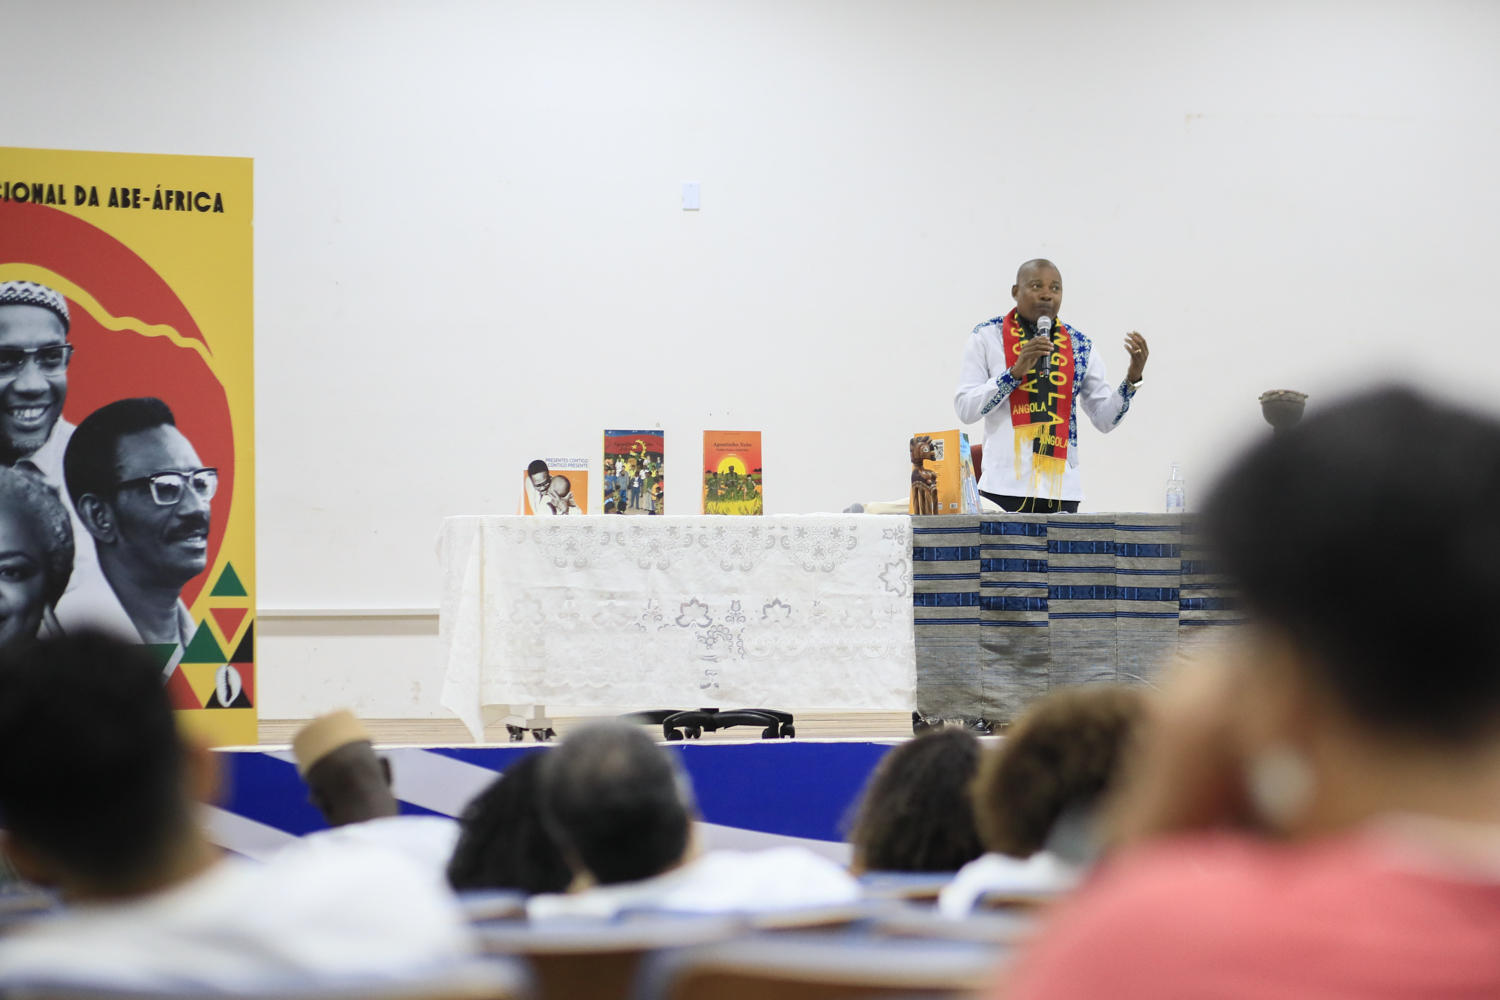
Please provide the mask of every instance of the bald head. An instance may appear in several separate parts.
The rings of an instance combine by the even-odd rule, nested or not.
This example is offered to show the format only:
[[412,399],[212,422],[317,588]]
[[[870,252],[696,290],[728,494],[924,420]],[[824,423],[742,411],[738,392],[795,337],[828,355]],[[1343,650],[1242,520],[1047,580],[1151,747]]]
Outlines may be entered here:
[[1018,269],[1015,282],[1021,283],[1026,276],[1034,271],[1042,270],[1056,273],[1060,276],[1060,271],[1054,263],[1046,259],[1039,258],[1025,261]]
[[1012,295],[1016,302],[1019,315],[1029,323],[1034,324],[1038,318],[1044,315],[1056,320],[1062,299],[1062,283],[1059,270],[1051,261],[1044,259],[1033,259],[1022,264],[1018,270],[1015,284],[1012,289]]

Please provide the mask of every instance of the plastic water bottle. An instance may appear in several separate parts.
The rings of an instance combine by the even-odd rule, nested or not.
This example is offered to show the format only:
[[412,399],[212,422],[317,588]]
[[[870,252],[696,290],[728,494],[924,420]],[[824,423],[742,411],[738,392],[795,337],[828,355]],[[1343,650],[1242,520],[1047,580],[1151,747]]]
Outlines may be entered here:
[[1166,489],[1166,513],[1183,513],[1185,509],[1185,488],[1183,479],[1180,473],[1180,463],[1172,463],[1171,472]]

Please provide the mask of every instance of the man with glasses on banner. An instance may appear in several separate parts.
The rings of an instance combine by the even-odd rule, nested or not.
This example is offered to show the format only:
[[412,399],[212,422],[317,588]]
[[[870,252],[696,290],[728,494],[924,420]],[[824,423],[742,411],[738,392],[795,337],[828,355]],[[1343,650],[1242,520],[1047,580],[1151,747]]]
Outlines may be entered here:
[[29,281],[0,281],[0,464],[40,475],[59,494],[73,518],[74,560],[67,590],[73,591],[100,580],[92,538],[78,519],[66,492],[63,469],[64,453],[75,427],[61,416],[68,389],[68,369],[74,348],[66,341],[72,324],[66,297],[50,287]]
[[150,397],[118,400],[98,409],[79,424],[66,449],[64,465],[67,488],[82,524],[94,540],[103,583],[64,596],[56,613],[65,630],[87,625],[150,644],[177,644],[184,650],[194,632],[194,621],[180,598],[181,588],[206,567],[212,498],[217,490],[217,469],[204,468],[190,441],[176,428],[174,415],[163,401]]
[[66,342],[71,320],[65,298],[55,290],[31,281],[0,282],[0,465],[30,467],[61,488],[63,452],[74,428],[60,417],[67,394],[67,368],[73,348]]

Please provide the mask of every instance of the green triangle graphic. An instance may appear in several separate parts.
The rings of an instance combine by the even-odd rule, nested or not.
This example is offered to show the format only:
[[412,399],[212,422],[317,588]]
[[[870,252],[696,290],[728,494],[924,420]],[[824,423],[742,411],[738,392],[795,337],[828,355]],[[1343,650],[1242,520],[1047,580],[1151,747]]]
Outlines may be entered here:
[[211,592],[209,596],[218,597],[243,597],[248,595],[241,581],[233,568],[232,563],[228,563]]
[[157,661],[158,669],[164,669],[177,649],[178,643],[156,643],[154,644],[143,644],[142,648]]
[[226,662],[225,656],[204,620],[200,622],[195,633],[182,658],[181,663],[212,663],[221,664]]

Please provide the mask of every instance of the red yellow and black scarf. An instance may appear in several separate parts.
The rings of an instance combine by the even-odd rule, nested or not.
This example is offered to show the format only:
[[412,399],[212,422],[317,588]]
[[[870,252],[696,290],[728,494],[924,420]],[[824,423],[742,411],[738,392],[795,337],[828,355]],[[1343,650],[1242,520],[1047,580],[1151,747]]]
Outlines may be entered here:
[[[1075,375],[1073,338],[1067,324],[1057,323],[1051,334],[1053,349],[1050,359],[1051,369],[1045,378],[1034,368],[1008,398],[1015,437],[1016,476],[1022,476],[1022,452],[1031,452],[1032,482],[1029,496],[1059,496],[1068,453],[1070,418],[1073,406]],[[1013,365],[1024,344],[1036,334],[1028,333],[1014,309],[1004,317],[1001,334],[1006,357]]]

